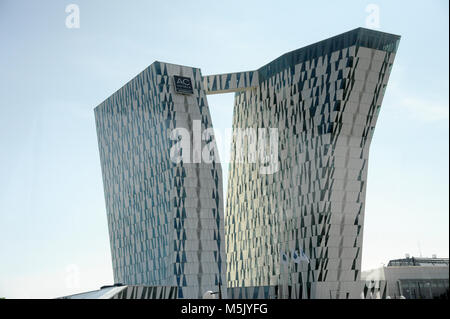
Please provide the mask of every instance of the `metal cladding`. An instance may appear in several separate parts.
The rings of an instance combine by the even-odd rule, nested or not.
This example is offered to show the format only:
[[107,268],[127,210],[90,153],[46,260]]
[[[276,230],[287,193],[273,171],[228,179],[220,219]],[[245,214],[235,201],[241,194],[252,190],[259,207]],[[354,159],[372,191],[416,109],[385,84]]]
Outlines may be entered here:
[[[203,163],[195,160],[195,146],[189,141],[193,151],[189,160],[174,162],[170,153],[178,142],[171,134],[177,129],[193,134],[196,124],[201,131],[211,127],[211,119],[199,69],[155,62],[96,108],[95,112],[113,265],[114,281],[130,285],[169,286],[178,287],[178,298],[200,298],[207,289],[217,291],[219,285],[225,286],[225,264],[223,222],[222,172],[220,162]],[[184,95],[175,93],[174,76],[191,78],[192,94]]]
[[[220,285],[225,298],[228,285],[231,298],[359,298],[361,293],[361,259],[368,160],[370,144],[400,37],[381,32],[360,28],[285,54],[257,70],[225,74],[202,76],[200,69],[159,62],[155,62],[96,108],[95,113],[103,178],[115,282],[136,285],[177,287],[178,298],[199,298],[207,291],[218,291]],[[221,164],[216,149],[213,160],[205,162],[203,149],[214,140],[206,94],[235,92],[232,145],[226,208],[224,218]],[[189,142],[184,144],[172,134],[178,130],[189,133]],[[266,132],[275,132],[274,137],[267,146]],[[173,150],[179,152],[181,160],[173,161]],[[244,135],[235,134],[241,129],[246,130]]]
[[[287,298],[359,298],[361,290],[358,283],[360,279],[365,200],[369,147],[399,40],[398,36],[362,29],[358,29],[286,54],[258,70],[259,86],[235,93],[233,128],[278,128],[277,171],[272,174],[260,174],[261,162],[259,156],[252,162],[248,157],[241,163],[232,162],[230,166],[225,221],[228,280],[228,287],[249,287],[280,286],[278,297]],[[241,152],[235,136],[232,146],[232,157]]]

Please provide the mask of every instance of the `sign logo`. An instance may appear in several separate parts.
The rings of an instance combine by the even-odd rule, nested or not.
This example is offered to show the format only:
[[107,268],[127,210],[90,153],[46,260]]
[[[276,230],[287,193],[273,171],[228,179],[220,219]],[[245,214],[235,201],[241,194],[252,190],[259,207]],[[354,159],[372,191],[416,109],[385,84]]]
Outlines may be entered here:
[[175,86],[175,90],[177,93],[184,94],[193,94],[193,88],[191,80],[189,77],[175,76],[174,77]]

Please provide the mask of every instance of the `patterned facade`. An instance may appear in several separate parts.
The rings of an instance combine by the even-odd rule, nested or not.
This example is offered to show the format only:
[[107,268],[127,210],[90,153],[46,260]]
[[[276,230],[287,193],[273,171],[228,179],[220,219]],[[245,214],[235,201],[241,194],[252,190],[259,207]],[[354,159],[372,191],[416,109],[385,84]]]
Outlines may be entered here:
[[106,286],[102,287],[98,290],[66,296],[56,299],[177,299],[178,293],[178,287],[149,286],[129,286],[115,285],[113,286]]
[[203,79],[205,89],[207,94],[219,94],[223,93],[236,92],[259,87],[259,75],[258,71],[247,71],[245,72],[241,72],[222,74],[213,75],[205,76]]
[[[258,86],[236,92],[234,109],[233,128],[277,128],[279,136],[278,145],[278,171],[272,174],[260,174],[258,159],[254,163],[247,157],[243,163],[231,163],[230,168],[225,223],[228,277],[229,288],[244,287],[258,295],[254,287],[279,286],[278,298],[360,298],[361,289],[360,284],[364,212],[369,148],[399,40],[395,35],[360,28],[286,54],[258,70]],[[232,148],[232,157],[242,151],[234,138]]]
[[[233,298],[361,298],[361,257],[368,158],[370,144],[400,37],[395,35],[359,28],[284,55],[257,70],[225,74],[202,76],[200,69],[155,62],[96,108],[95,112],[106,204],[115,282],[132,285],[177,287],[177,298],[199,298],[207,291],[217,291],[221,285],[224,298],[228,291]],[[234,135],[232,145],[232,158],[243,155],[239,162],[230,164],[226,211],[223,217],[222,172],[217,153],[213,162],[204,162],[201,151],[214,138],[209,136],[195,140],[196,134],[212,128],[206,95],[235,92],[233,130],[254,128],[256,141],[261,138],[259,129],[277,129],[277,150],[271,158],[276,161],[275,170],[268,173],[259,169],[268,164],[257,157],[250,159],[247,152],[254,141],[247,136],[246,142],[241,144]],[[174,162],[171,153],[180,140],[171,134],[181,128],[190,133],[189,154],[182,150],[182,161]],[[192,82],[193,94],[178,94],[175,90],[174,76],[188,77]]]
[[[197,161],[198,149],[202,149],[209,140],[202,140],[197,146],[193,136],[197,129],[201,132],[211,128],[211,120],[200,69],[155,62],[98,106],[95,110],[95,114],[104,188],[114,276],[115,282],[128,285],[169,286],[178,287],[178,298],[199,298],[208,290],[216,291],[225,284],[226,270],[225,266],[222,173],[220,162],[207,163]],[[177,148],[180,137],[173,134],[175,128],[184,128],[190,135],[189,144],[192,151],[180,160],[174,161],[172,150],[184,151]],[[174,86],[174,75],[191,78],[193,94],[176,94]]]

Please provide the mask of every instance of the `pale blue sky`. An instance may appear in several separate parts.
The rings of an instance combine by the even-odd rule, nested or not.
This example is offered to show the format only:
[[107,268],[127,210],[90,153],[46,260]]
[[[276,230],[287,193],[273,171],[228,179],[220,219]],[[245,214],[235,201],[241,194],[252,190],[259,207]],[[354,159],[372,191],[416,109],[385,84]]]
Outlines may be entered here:
[[[255,69],[284,53],[361,26],[365,26],[367,4],[374,3],[380,7],[380,30],[401,35],[401,41],[371,147],[368,183],[362,269],[377,267],[393,258],[401,258],[406,253],[428,256],[435,254],[448,257],[449,192],[448,167],[449,162],[448,43],[448,1],[130,1],[0,1],[0,297],[54,297],[98,288],[113,281],[105,208],[93,108],[155,60],[200,67],[204,75]],[[214,125],[218,129],[231,127],[233,94],[208,96]],[[67,29],[65,7],[72,2],[80,6],[80,29]]]

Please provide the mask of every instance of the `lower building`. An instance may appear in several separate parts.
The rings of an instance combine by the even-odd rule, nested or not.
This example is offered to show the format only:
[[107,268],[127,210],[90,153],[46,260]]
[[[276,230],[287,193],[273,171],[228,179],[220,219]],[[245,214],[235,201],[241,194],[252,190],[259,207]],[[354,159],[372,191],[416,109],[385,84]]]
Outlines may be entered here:
[[105,286],[102,287],[98,290],[66,296],[57,299],[177,299],[178,295],[178,287],[150,286],[135,286],[116,284],[117,285]]
[[[363,299],[449,299],[449,258],[411,258],[391,260],[387,266],[362,272],[361,280],[354,283],[354,294]],[[133,286],[115,285],[102,287],[98,290],[62,297],[62,299],[179,299],[178,287],[156,286]],[[227,288],[227,294],[220,295],[220,291],[208,291],[203,295],[203,299],[216,299],[220,298],[239,299],[297,299],[293,285],[273,285],[271,286],[260,286]],[[329,299],[335,299],[336,295],[330,294]]]
[[399,299],[448,299],[449,295],[449,258],[422,258],[408,257],[404,259],[392,260],[384,267],[362,272],[362,280],[364,285],[362,294],[364,298],[374,299],[383,299],[388,298]]
[[[408,258],[403,259],[391,260],[387,266],[362,272],[361,280],[354,283],[353,290],[353,295],[358,295],[358,298],[367,299],[449,299],[449,258]],[[295,287],[291,285],[279,285],[277,286],[261,286],[228,288],[228,295],[230,299],[294,299],[298,297],[295,294]],[[330,293],[329,298],[334,299],[340,297]],[[344,299],[347,296],[339,296]]]

